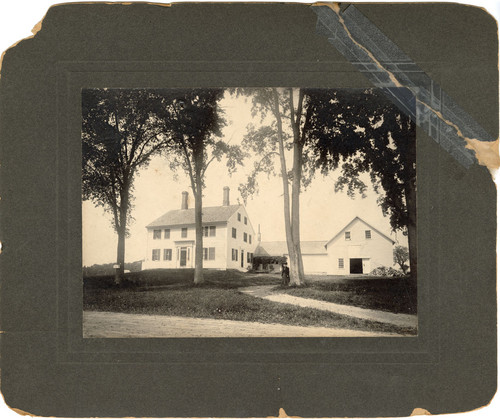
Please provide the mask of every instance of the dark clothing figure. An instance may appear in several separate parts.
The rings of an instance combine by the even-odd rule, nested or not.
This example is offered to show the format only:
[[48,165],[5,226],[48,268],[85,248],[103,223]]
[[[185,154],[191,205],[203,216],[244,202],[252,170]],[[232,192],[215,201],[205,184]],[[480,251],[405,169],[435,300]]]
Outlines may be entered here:
[[288,285],[290,281],[289,271],[289,267],[285,264],[282,265],[282,270],[281,274],[282,278],[282,285]]

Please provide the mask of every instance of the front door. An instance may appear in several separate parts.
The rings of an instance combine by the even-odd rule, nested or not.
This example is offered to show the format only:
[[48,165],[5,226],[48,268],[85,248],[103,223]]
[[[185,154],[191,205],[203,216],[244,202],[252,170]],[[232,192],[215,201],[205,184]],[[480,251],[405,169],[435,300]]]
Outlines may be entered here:
[[181,248],[180,255],[180,267],[186,267],[187,256],[187,252],[186,248]]
[[353,274],[362,274],[363,272],[363,268],[362,259],[360,258],[351,258],[350,261],[350,273]]
[[244,265],[244,252],[242,249],[241,254],[241,266],[243,269]]

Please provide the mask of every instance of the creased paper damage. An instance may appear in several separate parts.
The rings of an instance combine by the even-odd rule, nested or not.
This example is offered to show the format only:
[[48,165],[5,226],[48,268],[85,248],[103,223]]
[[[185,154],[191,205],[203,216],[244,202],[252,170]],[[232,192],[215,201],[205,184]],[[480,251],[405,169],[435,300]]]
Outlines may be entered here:
[[[454,157],[458,162],[467,167],[476,162],[486,166],[492,172],[500,167],[499,141],[488,133],[465,111],[459,106],[427,75],[352,4],[342,11],[339,3],[315,3],[312,8],[318,17],[317,24],[317,32],[328,37],[329,42],[377,87],[383,89],[390,99],[404,112],[413,118],[417,125]],[[416,108],[409,105],[407,89],[415,96]]]

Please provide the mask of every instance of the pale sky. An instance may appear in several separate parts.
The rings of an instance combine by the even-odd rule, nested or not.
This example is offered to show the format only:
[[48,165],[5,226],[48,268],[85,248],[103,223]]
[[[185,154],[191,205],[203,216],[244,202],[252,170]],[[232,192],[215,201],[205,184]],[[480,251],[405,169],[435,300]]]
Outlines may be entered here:
[[[380,207],[376,204],[377,195],[372,189],[368,175],[364,179],[369,188],[364,199],[358,196],[354,199],[349,198],[345,192],[334,193],[334,184],[340,171],[335,171],[325,177],[318,173],[310,186],[301,195],[301,240],[328,240],[353,218],[358,216],[407,247],[407,239],[400,233],[392,235],[389,219],[384,217]],[[126,241],[126,263],[144,259],[146,250],[146,225],[169,210],[181,208],[181,191],[189,191],[189,207],[194,207],[193,197],[187,177],[180,170],[176,181],[165,159],[161,157],[154,157],[147,168],[142,169],[136,177],[134,187],[134,208],[132,214],[135,220],[129,224],[130,236]],[[259,178],[259,192],[248,200],[246,208],[255,231],[261,226],[262,241],[285,240],[282,182],[280,177],[269,177],[262,173]],[[91,202],[83,201],[83,265],[110,263],[116,261],[117,236],[112,227],[110,214],[104,212],[102,208],[96,208]],[[230,187],[230,204],[243,203],[238,190],[239,185],[249,173],[254,156],[247,160],[245,167],[241,167],[229,178],[224,162],[213,162],[206,173],[206,188],[204,192],[204,206],[213,206],[222,205],[222,190],[225,185]],[[223,131],[224,140],[239,144],[246,132],[247,125],[251,122],[258,126],[260,122],[259,116],[252,120],[250,100],[230,98],[225,97],[221,102],[221,106],[225,111],[228,124]]]

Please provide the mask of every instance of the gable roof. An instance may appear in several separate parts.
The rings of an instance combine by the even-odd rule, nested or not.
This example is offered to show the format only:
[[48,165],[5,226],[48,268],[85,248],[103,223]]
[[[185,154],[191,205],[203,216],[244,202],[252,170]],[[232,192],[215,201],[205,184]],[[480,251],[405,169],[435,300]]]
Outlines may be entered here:
[[[171,210],[158,218],[146,226],[147,228],[184,225],[195,224],[195,211],[194,207],[189,209],[183,209]],[[204,207],[202,211],[202,219],[204,224],[206,223],[227,222],[230,217],[242,206],[238,205],[231,205],[229,206],[224,206]]]
[[[287,255],[288,251],[286,241],[272,241],[268,242],[262,242],[259,244],[254,252],[254,256],[274,256],[272,257]],[[300,241],[302,255],[315,254],[328,254],[325,247],[326,241]]]
[[387,235],[382,232],[378,229],[374,227],[358,216],[355,216],[350,222],[341,229],[339,230],[337,234],[332,237],[331,239],[326,242],[325,246],[326,246],[339,236],[343,231],[357,219],[365,224],[373,230],[377,232],[382,236],[388,240],[394,245],[395,241]]

